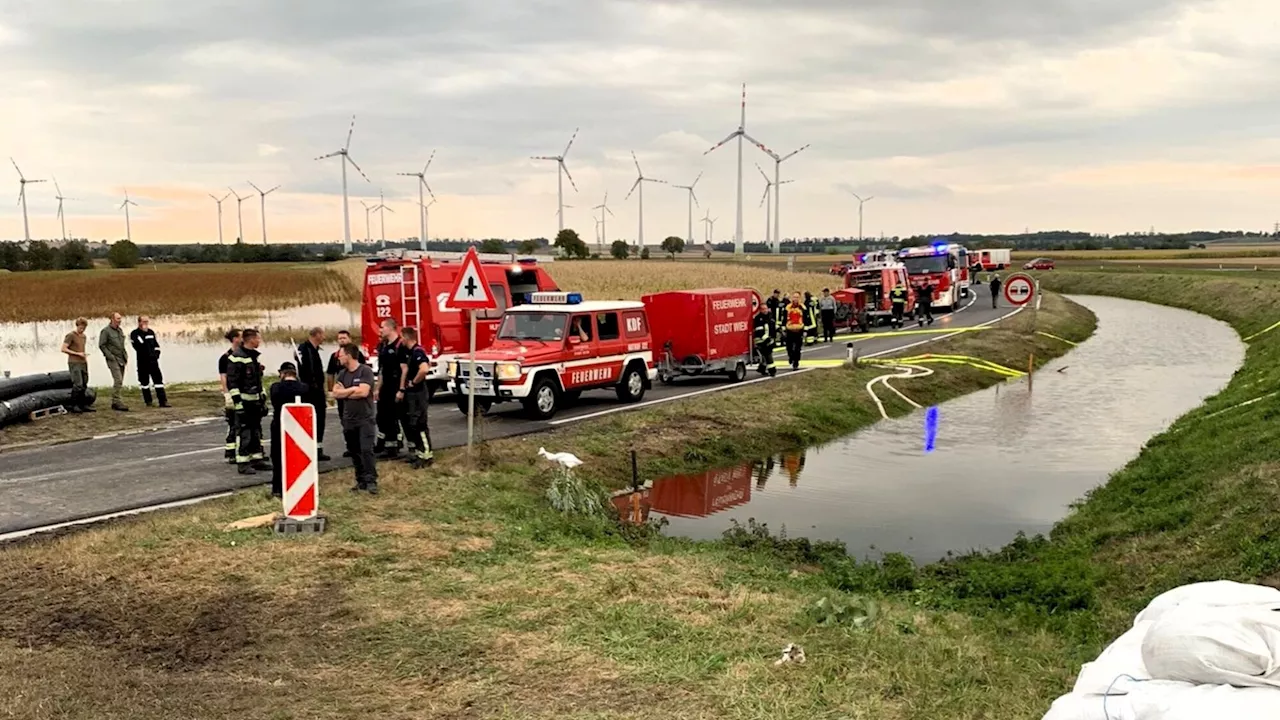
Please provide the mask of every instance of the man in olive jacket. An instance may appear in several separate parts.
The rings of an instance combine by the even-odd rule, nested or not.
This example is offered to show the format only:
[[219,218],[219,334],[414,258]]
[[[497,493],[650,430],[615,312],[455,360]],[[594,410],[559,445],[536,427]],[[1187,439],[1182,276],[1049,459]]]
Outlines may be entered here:
[[123,412],[130,409],[122,402],[121,391],[126,367],[128,360],[126,339],[121,326],[122,316],[118,313],[113,313],[109,324],[101,330],[99,338],[99,348],[104,358],[113,380],[112,409]]

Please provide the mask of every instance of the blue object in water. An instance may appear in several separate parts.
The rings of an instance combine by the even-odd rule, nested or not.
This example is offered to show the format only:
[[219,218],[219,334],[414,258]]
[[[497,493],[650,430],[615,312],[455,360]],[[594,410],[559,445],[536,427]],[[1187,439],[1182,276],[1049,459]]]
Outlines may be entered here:
[[926,409],[924,431],[924,453],[931,453],[935,448],[939,416],[939,411],[937,406],[932,406]]

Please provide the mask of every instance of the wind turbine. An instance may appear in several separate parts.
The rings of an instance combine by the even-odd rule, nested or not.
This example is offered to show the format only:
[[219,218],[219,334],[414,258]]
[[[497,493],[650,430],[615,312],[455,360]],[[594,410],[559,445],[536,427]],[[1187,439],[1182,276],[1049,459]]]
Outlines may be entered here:
[[74,198],[63,197],[55,177],[53,180],[57,192],[56,199],[58,200],[57,215],[61,225],[62,238],[65,243],[67,236],[65,228],[65,218],[63,204],[64,200],[78,200]]
[[874,196],[870,196],[863,198],[855,192],[851,190],[847,191],[858,200],[859,204],[858,212],[859,222],[859,242],[863,241],[863,206],[868,202],[874,199]]
[[267,245],[267,237],[265,213],[265,196],[279,189],[279,185],[275,186],[265,192],[253,183],[248,182],[260,196],[261,204],[262,238],[263,244]]
[[367,182],[371,182],[355,162],[349,155],[349,148],[354,128],[355,116],[353,115],[346,142],[342,148],[329,154],[318,157],[316,160],[322,160],[341,155],[342,169],[343,208],[344,238],[344,253],[352,254],[352,247],[350,231],[346,166],[349,162]]
[[417,173],[397,173],[398,175],[414,177],[418,178],[419,205],[420,225],[420,244],[422,252],[427,250],[427,239],[426,204],[424,204],[423,187],[431,196],[434,203],[436,199],[434,195],[425,179],[425,174],[429,167],[434,157],[435,151],[433,150],[422,171]]
[[673,185],[673,187],[680,189],[684,189],[688,191],[688,232],[687,241],[691,246],[693,243],[692,231],[693,229],[693,221],[692,210],[694,205],[698,204],[694,190],[694,188],[704,173],[700,172],[693,182],[688,186]]
[[385,211],[391,211],[394,215],[394,210],[392,210],[387,206],[385,204],[382,191],[380,189],[380,204],[373,209],[379,212],[380,216],[381,232],[381,245],[384,250],[386,246],[385,223]]
[[557,176],[558,182],[558,230],[562,231],[564,227],[563,211],[564,207],[563,198],[563,177],[568,176],[574,191],[577,192],[576,184],[573,180],[564,162],[565,158],[580,128],[576,128],[564,151],[559,156],[534,156],[530,159],[541,160],[555,160],[558,164]]
[[741,254],[743,250],[743,172],[742,164],[743,158],[743,138],[760,147],[764,146],[745,132],[745,106],[746,94],[744,82],[742,86],[741,114],[739,127],[719,143],[704,153],[704,156],[716,150],[736,137],[738,141],[737,182],[737,202],[735,236],[735,254]]
[[20,181],[20,191],[18,201],[22,208],[24,227],[24,239],[29,242],[31,238],[30,235],[25,190],[25,184],[45,182],[43,179],[27,179],[22,173],[15,160],[11,156],[11,161],[19,175]]
[[704,223],[704,243],[709,249],[710,245],[710,241],[708,233],[711,222],[709,209],[708,207],[705,217],[698,222]]
[[125,197],[120,207],[120,208],[124,209],[126,221],[126,239],[131,241],[131,226],[129,210],[129,205],[137,206],[137,204],[129,199],[126,188],[125,193]]
[[644,177],[633,150],[632,155],[637,169],[638,175],[636,180],[626,197],[624,197],[624,202],[639,187],[639,193],[638,197],[639,203],[639,217],[638,240],[637,247],[642,249],[644,245],[643,222],[643,182],[655,182],[664,184],[668,184],[667,181]]
[[242,221],[242,212],[241,207],[242,203],[245,199],[249,199],[252,195],[241,196],[232,188],[228,187],[232,195],[237,199],[237,219],[238,237],[237,242],[243,242],[244,239]]
[[810,146],[808,144],[784,156],[780,156],[762,144],[757,143],[757,146],[775,160],[775,170],[774,183],[773,241],[772,252],[777,253],[780,247],[780,185],[785,183],[780,183],[780,166],[782,162],[794,156]]
[[714,225],[718,218],[713,219],[709,217],[709,215],[701,221],[706,223],[708,232],[707,243],[709,245],[713,244],[714,240]]
[[371,211],[375,209],[378,206],[370,206],[362,199],[360,202],[365,209],[366,221],[366,243],[371,243],[370,216]]
[[208,195],[215,200],[217,207],[218,235],[219,241],[219,245],[223,244],[222,208],[222,203],[233,194],[229,193],[220,199],[216,196],[212,194]]
[[601,205],[595,206],[592,210],[602,210],[599,222],[600,228],[600,236],[599,247],[602,251],[608,242],[605,219],[606,215],[615,215],[607,206],[607,200],[608,194],[606,191]]
[[766,221],[765,225],[766,233],[765,241],[768,246],[772,248],[771,237],[772,228],[770,222],[772,206],[769,204],[770,194],[774,184],[763,170],[757,163],[756,166],[766,183],[765,188],[760,205],[766,209]]
[[[424,237],[429,236],[429,208],[439,201],[433,196],[432,200],[422,208]],[[426,248],[426,244],[424,240],[422,247],[425,251]]]

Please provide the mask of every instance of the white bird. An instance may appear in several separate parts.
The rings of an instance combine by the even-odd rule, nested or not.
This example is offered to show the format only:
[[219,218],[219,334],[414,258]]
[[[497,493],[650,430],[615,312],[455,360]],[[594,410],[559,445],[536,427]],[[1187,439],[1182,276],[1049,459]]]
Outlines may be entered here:
[[537,454],[552,462],[557,463],[568,469],[576,468],[584,463],[574,455],[566,452],[550,453],[544,448],[540,448]]

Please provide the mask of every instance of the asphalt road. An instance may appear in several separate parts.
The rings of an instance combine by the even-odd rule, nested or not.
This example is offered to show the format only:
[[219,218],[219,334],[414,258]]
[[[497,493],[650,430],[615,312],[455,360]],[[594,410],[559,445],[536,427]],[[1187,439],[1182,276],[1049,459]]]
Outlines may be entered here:
[[[0,460],[0,539],[10,535],[222,493],[267,482],[270,476],[240,476],[222,460],[225,425],[220,420],[148,432],[115,436],[5,453]],[[484,422],[484,436],[493,439],[543,431],[558,426],[668,401],[777,379],[758,378],[753,371],[745,383],[733,384],[718,378],[681,378],[671,386],[656,384],[639,404],[620,405],[611,391],[586,392],[578,402],[562,411],[550,423],[523,419],[518,403],[495,405]],[[446,395],[431,405],[430,424],[433,442],[437,449],[466,444],[466,421]],[[892,353],[939,339],[946,333],[926,335],[881,331],[870,337],[855,334],[857,353],[865,357]],[[957,314],[939,315],[933,329],[960,328],[990,323],[1012,312],[1010,306],[992,310],[985,289]],[[342,461],[337,416],[331,410],[328,422],[329,452],[338,459],[321,465],[321,472],[349,465]],[[845,341],[805,349],[805,359],[838,359],[846,356]],[[785,378],[791,370],[780,370],[777,380]],[[781,366],[785,352],[774,354]]]

